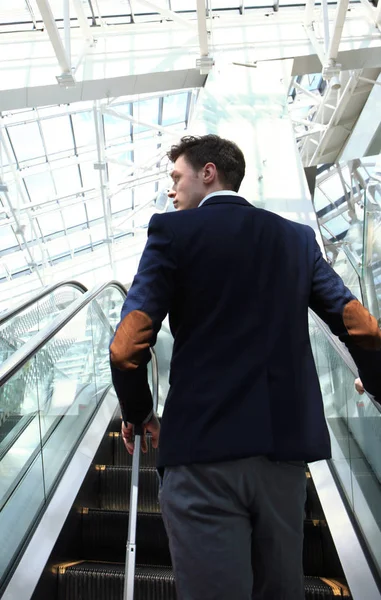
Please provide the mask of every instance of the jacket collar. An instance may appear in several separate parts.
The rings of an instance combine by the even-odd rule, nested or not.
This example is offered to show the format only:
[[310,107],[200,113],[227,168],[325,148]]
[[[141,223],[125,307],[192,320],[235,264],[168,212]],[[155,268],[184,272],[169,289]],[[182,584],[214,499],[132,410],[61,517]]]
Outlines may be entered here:
[[229,195],[219,195],[213,196],[205,201],[199,208],[203,208],[204,206],[208,206],[214,204],[233,204],[245,206],[254,207],[250,203],[241,196],[233,195]]

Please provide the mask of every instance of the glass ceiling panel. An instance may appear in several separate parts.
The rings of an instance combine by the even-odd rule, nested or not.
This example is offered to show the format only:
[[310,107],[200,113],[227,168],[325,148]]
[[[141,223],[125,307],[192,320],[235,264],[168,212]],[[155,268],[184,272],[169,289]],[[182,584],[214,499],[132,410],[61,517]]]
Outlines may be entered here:
[[[57,210],[57,212],[53,212],[45,215],[40,215],[38,218],[38,223],[42,230],[45,238],[52,234],[61,231],[64,229],[63,223],[60,211]],[[57,208],[58,210],[58,203]]]
[[330,205],[330,203],[326,196],[323,193],[319,188],[320,187],[316,187],[314,195],[314,201],[315,211],[318,212]]
[[319,184],[320,189],[333,201],[343,196],[344,194],[344,190],[338,173],[335,174]]
[[24,269],[28,268],[28,266],[24,251],[18,251],[6,256],[6,263],[8,270],[12,273],[14,273]]
[[[24,231],[33,260],[39,264],[43,273],[47,258],[50,264],[68,264],[65,273],[70,274],[70,259],[76,254],[81,256],[94,249],[94,244],[103,244],[106,236],[104,210],[101,196],[99,171],[93,165],[99,162],[98,151],[106,162],[108,179],[105,190],[112,212],[110,230],[115,239],[114,248],[127,235],[133,238],[134,226],[138,232],[145,228],[155,209],[156,190],[166,186],[167,174],[161,172],[165,166],[163,159],[166,151],[173,141],[172,137],[147,125],[141,126],[128,120],[106,113],[108,107],[123,114],[129,115],[153,125],[165,127],[167,123],[181,134],[189,115],[189,91],[181,91],[166,94],[162,101],[160,94],[142,95],[135,100],[132,95],[94,109],[94,103],[82,102],[77,104],[45,107],[37,110],[9,111],[3,115],[4,132],[9,132],[14,154],[11,152],[12,168],[2,165],[9,189],[9,195]],[[2,261],[4,266],[0,278],[15,277],[29,271],[26,261],[31,260],[26,249],[20,252],[16,235],[7,222],[6,227],[0,225]],[[104,125],[105,146],[102,150],[102,135],[99,150],[95,133],[94,110]],[[20,168],[19,175],[25,187],[25,198],[19,195],[14,179],[14,171]],[[93,263],[90,259],[87,266],[80,269],[92,269]],[[8,264],[8,257],[16,253],[17,257]],[[106,246],[103,255],[109,256]],[[0,224],[1,220],[1,196],[0,192]],[[33,219],[34,231],[29,220]],[[141,250],[133,249],[133,255]]]
[[83,224],[87,223],[86,213],[83,205],[80,200],[76,205],[65,208],[62,209],[62,214],[66,228],[71,228],[69,227],[75,226],[79,224]]
[[24,177],[24,179],[29,196],[32,202],[43,202],[44,200],[48,200],[55,196],[55,190],[50,172],[51,171],[46,171],[33,175],[29,175]]
[[74,153],[74,142],[69,117],[67,116],[61,116],[63,117],[52,118],[41,120],[41,127],[46,149],[48,154],[54,154],[61,153],[65,151],[70,151],[70,155]]
[[119,143],[132,142],[130,131],[130,122],[124,119],[113,116],[115,115],[103,114],[104,128],[106,141],[106,145],[113,145],[117,140]]
[[333,235],[338,236],[348,229],[349,225],[347,221],[345,220],[343,216],[339,215],[339,216],[332,219],[327,223],[327,226],[329,230]]
[[63,254],[70,252],[70,246],[68,242],[68,237],[63,236],[54,239],[48,240],[47,246],[49,253],[51,257],[61,256]]
[[94,243],[104,240],[105,236],[105,229],[104,224],[96,224],[98,225],[93,225],[89,231],[91,236],[91,240],[93,244]]
[[17,245],[17,239],[15,235],[11,226],[7,225],[0,227],[0,251],[5,250],[10,247]]
[[124,190],[111,198],[111,204],[112,212],[115,213],[128,209],[132,209],[132,195],[131,190]]
[[[95,151],[89,158],[86,154],[86,162],[80,162],[80,168],[83,185],[83,189],[92,189],[99,186],[99,176],[98,172],[94,168],[94,163],[97,162],[97,155]],[[90,158],[90,160],[87,159]]]
[[68,167],[53,170],[52,173],[55,184],[55,187],[57,191],[57,195],[62,196],[67,196],[80,190],[81,186],[79,175],[78,167],[77,165]]
[[89,201],[86,202],[86,206],[88,217],[90,221],[103,217],[103,207],[102,202],[100,198],[99,198]]
[[163,111],[162,124],[166,126],[171,125],[177,123],[181,123],[184,119],[184,105],[188,100],[188,92],[183,92],[185,93],[174,95],[164,97],[163,107]]
[[77,149],[83,146],[96,145],[96,136],[95,129],[93,112],[82,112],[72,115],[72,119],[73,123],[75,138]]
[[43,145],[42,140],[37,122],[33,122],[18,125],[14,125],[8,128],[9,135],[15,154],[17,157],[19,164],[24,162],[31,163],[31,159],[41,158],[41,161],[45,156],[45,151]]

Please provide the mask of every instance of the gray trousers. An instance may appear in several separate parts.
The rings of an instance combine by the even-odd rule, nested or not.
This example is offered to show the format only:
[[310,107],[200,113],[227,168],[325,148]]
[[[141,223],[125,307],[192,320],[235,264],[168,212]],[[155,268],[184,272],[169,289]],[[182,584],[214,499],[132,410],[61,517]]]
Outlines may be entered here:
[[163,517],[169,540],[178,600],[304,600],[303,570],[302,566],[304,509],[306,494],[306,477],[303,463],[272,462],[264,457],[254,457],[234,461],[165,468],[159,495]]

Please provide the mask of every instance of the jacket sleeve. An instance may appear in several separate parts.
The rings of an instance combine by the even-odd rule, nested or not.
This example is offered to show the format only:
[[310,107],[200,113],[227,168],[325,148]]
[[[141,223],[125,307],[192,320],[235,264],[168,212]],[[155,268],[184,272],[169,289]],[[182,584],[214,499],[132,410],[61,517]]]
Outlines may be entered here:
[[350,292],[340,277],[325,260],[315,239],[314,244],[314,265],[309,306],[322,319],[347,347],[358,368],[359,375],[367,392],[375,396],[377,401],[381,402],[381,332],[376,319],[367,310]]
[[137,273],[122,308],[121,319],[110,345],[110,359],[113,384],[120,403],[124,421],[136,424],[149,420],[153,410],[152,399],[147,377],[147,365],[150,359],[150,347],[154,345],[163,320],[168,312],[173,297],[176,272],[176,253],[174,249],[174,237],[167,223],[166,214],[162,215],[154,215],[151,219],[148,230],[148,239],[140,261]]

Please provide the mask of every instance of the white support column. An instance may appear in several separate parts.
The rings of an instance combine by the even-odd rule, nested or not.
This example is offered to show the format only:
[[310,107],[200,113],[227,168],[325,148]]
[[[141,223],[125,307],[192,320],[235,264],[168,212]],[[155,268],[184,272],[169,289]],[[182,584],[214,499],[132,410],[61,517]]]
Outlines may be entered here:
[[114,265],[112,247],[112,232],[111,213],[110,198],[108,193],[107,166],[105,159],[105,145],[101,111],[100,109],[100,101],[95,101],[93,111],[96,135],[98,162],[94,165],[94,169],[98,170],[99,174],[100,188],[103,209],[105,229],[105,242],[107,246],[109,257],[109,261],[113,272],[114,270]]
[[173,11],[163,8],[159,6],[154,2],[150,0],[134,0],[134,4],[140,4],[162,15],[162,16],[175,22],[190,30],[195,28],[194,24],[189,20],[182,17]]
[[71,66],[70,61],[62,41],[48,0],[36,0],[38,6],[47,32],[55,53],[59,64],[62,70],[62,75],[57,77],[58,82],[66,86],[75,84],[75,82],[71,72]]
[[209,52],[208,45],[208,35],[206,23],[206,9],[205,0],[197,0],[197,12],[198,26],[198,30],[200,49],[200,57],[208,56]]

